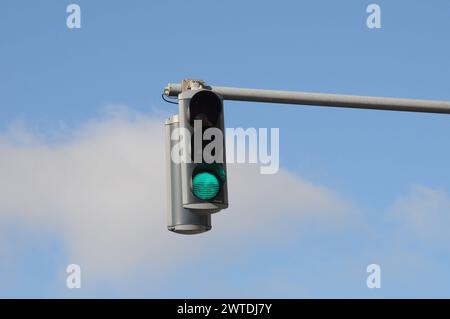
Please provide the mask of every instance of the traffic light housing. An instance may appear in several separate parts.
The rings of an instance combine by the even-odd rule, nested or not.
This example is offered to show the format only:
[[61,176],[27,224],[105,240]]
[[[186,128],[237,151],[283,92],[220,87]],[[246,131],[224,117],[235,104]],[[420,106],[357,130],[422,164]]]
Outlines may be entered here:
[[184,208],[192,209],[200,213],[213,213],[228,207],[227,184],[225,152],[225,135],[222,97],[208,89],[199,89],[197,90],[185,90],[179,96],[179,115],[180,127],[184,128],[187,135],[183,140],[187,153],[187,161],[181,163],[182,203]]
[[[211,228],[211,214],[215,213],[228,207],[228,197],[225,149],[225,134],[223,104],[223,97],[203,86],[190,87],[191,82],[183,81],[183,91],[178,95],[179,113],[166,122],[167,132],[167,145],[169,156],[175,144],[179,145],[183,150],[180,163],[174,163],[172,158],[168,159],[171,163],[169,165],[169,198],[170,196],[168,226],[169,230],[180,233],[196,233],[206,231]],[[174,129],[178,129],[178,134],[173,135]],[[187,232],[183,232],[183,229],[191,229]]]
[[198,214],[190,210],[183,207],[182,202],[181,167],[181,163],[172,160],[171,155],[171,151],[179,141],[177,130],[179,130],[179,119],[178,115],[173,115],[165,122],[166,132],[166,151],[168,199],[167,204],[167,220],[168,230],[181,234],[196,234],[205,232],[211,229],[211,216],[208,214]]

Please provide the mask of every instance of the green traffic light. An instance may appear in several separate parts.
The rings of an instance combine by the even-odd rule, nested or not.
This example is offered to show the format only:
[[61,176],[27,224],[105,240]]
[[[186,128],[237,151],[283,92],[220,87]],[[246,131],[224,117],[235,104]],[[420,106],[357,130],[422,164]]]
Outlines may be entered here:
[[219,192],[220,185],[217,177],[213,174],[209,172],[202,172],[195,175],[192,180],[193,194],[198,198],[202,200],[210,200],[214,198]]

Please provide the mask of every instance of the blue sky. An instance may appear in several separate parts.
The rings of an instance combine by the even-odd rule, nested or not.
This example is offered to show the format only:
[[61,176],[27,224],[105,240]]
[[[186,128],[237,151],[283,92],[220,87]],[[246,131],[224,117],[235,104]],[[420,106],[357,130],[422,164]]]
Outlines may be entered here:
[[[264,88],[379,96],[450,100],[450,40],[450,2],[442,0],[430,3],[414,1],[315,1],[227,1],[222,3],[201,1],[75,1],[81,8],[82,29],[72,31],[66,27],[68,1],[3,1],[0,5],[0,109],[1,172],[10,172],[2,187],[20,191],[24,176],[32,181],[42,179],[42,187],[52,183],[31,170],[24,175],[22,163],[34,163],[22,152],[36,156],[36,163],[69,163],[55,156],[61,150],[76,158],[104,146],[114,132],[123,132],[122,138],[139,137],[149,127],[156,130],[165,117],[176,112],[176,107],[161,101],[161,91],[168,82],[177,82],[186,77],[203,79],[212,85]],[[60,206],[57,198],[49,197],[41,212],[50,225],[35,220],[33,208],[23,206],[24,202],[37,200],[32,188],[24,187],[16,202],[1,194],[0,277],[0,297],[206,297],[210,296],[279,297],[449,297],[450,235],[445,234],[450,224],[449,117],[444,115],[420,114],[236,102],[226,102],[226,127],[280,127],[280,163],[288,181],[297,177],[322,197],[322,188],[336,195],[344,208],[357,216],[340,225],[335,219],[316,221],[314,215],[288,225],[282,221],[295,221],[296,199],[284,195],[258,194],[258,184],[253,185],[253,200],[273,205],[266,213],[279,224],[277,232],[266,234],[264,229],[233,228],[224,211],[213,225],[220,228],[220,222],[230,226],[195,238],[169,237],[175,248],[198,244],[204,250],[196,257],[172,260],[175,264],[159,261],[162,253],[155,245],[154,260],[144,259],[145,250],[119,271],[113,267],[103,277],[86,265],[83,288],[75,291],[65,289],[65,266],[83,254],[79,238],[83,237],[83,226],[68,237],[65,222],[53,222],[60,219],[59,209],[74,213],[84,208]],[[377,262],[382,268],[382,289],[370,290],[365,285],[366,265]],[[366,7],[371,3],[380,4],[382,11],[382,29],[372,31],[366,27]],[[118,104],[127,110],[118,118],[105,116],[105,107]],[[155,207],[149,214],[166,214],[162,203],[144,202],[142,207]],[[145,168],[149,180],[160,185],[157,168]],[[234,216],[246,213],[244,202],[236,200]],[[39,170],[61,176],[59,168],[35,166]],[[226,244],[227,236],[240,238],[246,245]],[[147,264],[162,264],[150,274],[145,270]],[[104,159],[118,165],[106,149]],[[159,148],[151,151],[156,157],[165,150]],[[96,184],[102,175],[93,175],[92,186]],[[53,184],[59,189],[65,189],[64,181]],[[251,204],[255,211],[251,216],[258,218],[257,204]],[[279,210],[277,205],[287,201],[291,203]],[[125,249],[119,257],[125,260],[129,257]],[[5,158],[18,158],[15,166]],[[146,244],[134,238],[141,248]],[[157,223],[152,229],[165,228]]]

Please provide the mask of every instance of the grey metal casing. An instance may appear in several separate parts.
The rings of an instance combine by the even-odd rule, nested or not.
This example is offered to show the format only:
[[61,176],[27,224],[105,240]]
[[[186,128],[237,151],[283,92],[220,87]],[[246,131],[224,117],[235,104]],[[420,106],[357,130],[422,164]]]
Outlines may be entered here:
[[175,115],[166,120],[165,124],[166,138],[166,159],[167,191],[167,224],[168,230],[181,234],[196,234],[205,232],[211,229],[211,215],[207,214],[199,214],[189,209],[184,208],[182,204],[181,166],[181,164],[174,162],[171,158],[171,151],[173,146],[180,141],[171,139],[173,131],[179,127],[178,115]]
[[[221,101],[221,110],[219,120],[218,118],[219,127],[222,131],[224,135],[223,144],[223,157],[224,161],[222,165],[225,172],[225,181],[223,181],[221,192],[217,198],[207,201],[201,200],[195,197],[192,192],[192,176],[196,163],[191,163],[181,162],[182,203],[184,208],[188,208],[194,210],[201,215],[203,213],[208,214],[215,213],[228,207],[228,193],[227,184],[226,163],[225,134],[223,104],[222,97],[216,93],[215,93]],[[178,97],[179,101],[179,125],[189,130],[192,135],[194,128],[190,125],[189,116],[189,109],[190,101],[193,96],[204,89],[199,90],[187,90],[180,93]],[[183,139],[185,150],[191,150],[191,141],[188,139]]]

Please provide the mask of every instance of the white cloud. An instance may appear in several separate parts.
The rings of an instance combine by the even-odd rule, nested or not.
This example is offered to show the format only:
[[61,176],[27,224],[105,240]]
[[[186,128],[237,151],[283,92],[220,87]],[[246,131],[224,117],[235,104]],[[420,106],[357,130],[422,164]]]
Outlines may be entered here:
[[260,175],[258,167],[234,164],[228,168],[230,208],[213,216],[213,231],[195,236],[181,236],[166,231],[164,133],[163,120],[138,114],[126,108],[111,109],[104,118],[91,121],[74,131],[64,143],[52,143],[20,127],[14,127],[0,137],[0,222],[4,225],[10,222],[18,222],[42,232],[53,232],[61,235],[65,242],[71,262],[80,264],[90,277],[121,283],[122,278],[143,270],[148,274],[153,273],[156,277],[167,276],[179,261],[190,262],[204,250],[215,245],[237,245],[245,249],[245,238],[259,238],[262,242],[270,238],[286,238],[287,231],[296,232],[306,223],[317,223],[330,228],[343,226],[354,218],[354,210],[351,205],[327,188],[315,185],[283,170],[274,175]]
[[418,185],[414,185],[408,195],[397,198],[391,209],[390,216],[399,221],[400,225],[399,231],[401,236],[408,238],[414,237],[426,243],[440,243],[447,247],[450,242],[450,232],[448,231],[450,227],[450,198],[445,191]]

